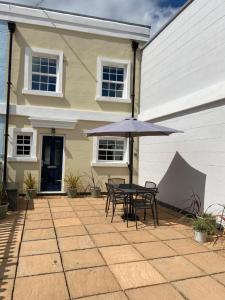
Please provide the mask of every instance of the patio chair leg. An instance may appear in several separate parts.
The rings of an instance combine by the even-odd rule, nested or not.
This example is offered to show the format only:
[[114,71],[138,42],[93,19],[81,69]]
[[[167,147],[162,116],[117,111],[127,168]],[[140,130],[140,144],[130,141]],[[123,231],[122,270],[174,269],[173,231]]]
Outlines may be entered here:
[[152,216],[154,224],[154,227],[156,227],[156,223],[157,223],[155,214],[154,209],[154,205],[153,207],[154,204],[151,205]]
[[138,230],[137,221],[137,219],[136,208],[134,210],[135,216],[136,230]]
[[159,226],[158,213],[157,203],[158,202],[154,201],[155,212],[156,220],[157,225]]
[[111,223],[113,222],[114,214],[116,206],[116,205],[117,204],[112,202],[113,206],[112,214]]
[[146,219],[146,207],[144,210],[144,222]]
[[108,206],[109,197],[107,195],[105,208],[105,214],[107,212]]
[[107,217],[108,216],[108,212],[110,207],[110,203],[111,203],[110,199],[109,199],[107,207],[106,216]]

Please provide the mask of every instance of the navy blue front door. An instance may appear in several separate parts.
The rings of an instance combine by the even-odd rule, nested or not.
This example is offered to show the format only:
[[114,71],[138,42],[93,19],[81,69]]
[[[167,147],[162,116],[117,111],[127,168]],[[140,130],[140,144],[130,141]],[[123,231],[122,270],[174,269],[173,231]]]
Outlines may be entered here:
[[61,191],[62,185],[62,173],[63,151],[63,137],[53,136],[43,136],[42,151],[42,157],[41,180],[41,191],[48,191],[52,192],[57,191]]

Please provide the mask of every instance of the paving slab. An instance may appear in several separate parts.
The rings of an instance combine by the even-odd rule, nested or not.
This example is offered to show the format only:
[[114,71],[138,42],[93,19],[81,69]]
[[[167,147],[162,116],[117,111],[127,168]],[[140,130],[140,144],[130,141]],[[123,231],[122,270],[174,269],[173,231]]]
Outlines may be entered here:
[[87,230],[90,234],[105,233],[109,233],[116,232],[116,229],[110,224],[94,224],[90,225],[87,225],[85,226]]
[[87,235],[88,233],[84,226],[80,225],[76,225],[72,226],[60,227],[56,228],[56,233],[58,237],[66,237],[82,235]]
[[122,235],[131,243],[139,243],[143,242],[158,241],[158,239],[148,231],[146,230],[142,230],[140,231],[135,231],[123,232]]
[[13,300],[65,300],[69,300],[69,297],[66,285],[66,282],[63,273],[56,273],[54,274],[49,274],[34,276],[17,278],[15,282],[15,287]]
[[53,227],[53,223],[52,220],[45,220],[35,221],[31,221],[27,220],[25,223],[25,228],[24,228],[25,230],[34,229],[49,228]]
[[225,286],[225,273],[222,273],[218,274],[212,275],[212,277],[221,283]]
[[79,218],[74,217],[72,218],[66,218],[58,219],[54,220],[54,224],[56,228],[59,227],[71,226],[76,225],[81,225],[81,222]]
[[55,212],[53,213],[58,212],[72,212],[73,211],[72,207],[68,206],[64,206],[60,207],[61,206],[57,207],[59,206],[55,207],[51,207],[51,211],[52,213]]
[[139,288],[125,291],[127,295],[130,300],[145,300],[149,299],[154,300],[184,300],[185,298],[174,288],[169,284],[162,284],[158,285]]
[[32,221],[47,220],[51,220],[52,218],[50,212],[45,212],[47,213],[39,213],[35,214],[35,213],[28,215],[26,219],[29,221],[31,220]]
[[87,217],[80,217],[81,222],[84,224],[103,224],[108,222],[106,218],[102,216],[91,216]]
[[94,248],[95,246],[94,244],[88,235],[83,235],[85,236],[76,236],[61,238],[60,237],[58,241],[59,243],[59,247],[61,252],[65,251],[78,250],[90,248]]
[[3,300],[11,300],[14,282],[14,280],[12,279],[2,279],[4,280],[0,280],[0,299]]
[[15,277],[17,262],[17,258],[7,258],[5,259],[0,259],[0,279],[10,279]]
[[137,250],[135,250],[135,248],[130,245],[122,245],[120,246],[115,246],[99,248],[99,250],[106,261],[108,265],[119,263],[135,261],[144,260],[144,257],[137,252]]
[[52,218],[55,219],[59,219],[72,218],[76,217],[76,216],[75,212],[71,211],[66,211],[68,212],[63,211],[65,212],[52,212]]
[[187,299],[192,300],[197,300],[201,299],[208,300],[224,300],[225,298],[225,287],[221,284],[219,283],[215,280],[207,276],[208,277],[202,277],[190,279],[174,282],[173,284]]
[[42,274],[49,273],[62,272],[62,267],[60,257],[58,253],[54,253],[50,254],[34,255],[30,256],[20,257],[18,265],[17,276],[18,277],[28,276]]
[[176,257],[164,258],[152,260],[150,262],[168,281],[172,281],[189,278],[205,275],[205,273],[198,268],[187,260],[181,256],[174,256]]
[[110,270],[112,271],[119,283],[123,290],[124,289],[136,288],[138,287],[156,284],[159,284],[165,282],[165,280],[159,273],[156,269],[151,266],[148,262],[144,261],[139,261],[141,262],[135,262],[127,263],[112,265],[110,266]]
[[98,211],[96,210],[86,210],[82,211],[78,211],[75,213],[79,216],[77,217],[87,217],[98,216],[100,215]]
[[120,286],[114,278],[108,267],[95,267],[97,268],[92,268],[79,270],[71,271],[66,272],[67,280],[70,292],[73,298],[75,298],[94,295],[121,290]]
[[92,237],[94,241],[98,248],[99,247],[108,246],[112,246],[119,245],[128,244],[128,241],[119,233],[105,233],[103,234],[98,234],[92,235]]
[[55,237],[55,232],[53,228],[47,228],[43,229],[38,229],[28,230],[24,231],[23,237],[23,241],[41,240],[44,239],[54,239]]
[[215,273],[225,272],[225,257],[223,257],[219,255],[214,252],[207,252],[203,253],[198,253],[190,255],[186,255],[185,257],[194,264],[203,270],[208,274]]
[[22,242],[20,252],[20,256],[24,256],[41,254],[58,252],[58,249],[57,244],[55,239],[51,239],[47,240],[42,240],[32,241]]
[[82,300],[127,300],[127,298],[124,292],[119,291],[119,292],[108,293],[106,294],[92,296],[88,297],[84,297],[84,299],[82,296]]
[[159,239],[162,240],[166,240],[177,239],[183,238],[187,237],[178,231],[172,228],[156,228],[150,232]]
[[65,252],[62,253],[63,264],[64,268],[66,271],[71,270],[84,268],[88,268],[93,267],[106,265],[98,250],[96,249],[83,249],[85,250],[80,250]]
[[152,259],[156,258],[173,256],[177,255],[175,251],[162,242],[150,242],[146,243],[142,243],[136,244],[134,246],[144,257],[148,259]]
[[178,240],[173,240],[165,241],[166,244],[173,249],[179,254],[182,255],[201,252],[208,251],[209,251],[207,248],[200,244],[196,242],[191,239],[176,239]]

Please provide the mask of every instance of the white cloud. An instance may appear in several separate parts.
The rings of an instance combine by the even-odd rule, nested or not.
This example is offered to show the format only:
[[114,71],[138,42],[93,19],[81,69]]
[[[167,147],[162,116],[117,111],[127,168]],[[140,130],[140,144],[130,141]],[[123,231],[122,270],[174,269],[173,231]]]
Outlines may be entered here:
[[174,15],[177,10],[171,6],[161,7],[158,0],[60,0],[62,1],[54,0],[14,0],[10,1],[6,0],[4,1],[34,6],[39,4],[43,7],[67,11],[78,13],[91,15],[101,17],[142,24],[148,25],[152,25],[152,34],[160,29],[166,22],[170,17]]

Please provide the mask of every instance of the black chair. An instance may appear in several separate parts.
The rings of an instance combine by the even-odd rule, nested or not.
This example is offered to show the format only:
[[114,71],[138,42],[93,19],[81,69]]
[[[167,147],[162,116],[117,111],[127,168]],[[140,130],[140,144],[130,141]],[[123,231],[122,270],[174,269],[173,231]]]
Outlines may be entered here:
[[[141,194],[137,194],[133,196],[133,198],[132,203],[134,212],[136,227],[136,229],[138,229],[137,222],[137,212],[140,210],[144,210],[144,220],[146,220],[146,216],[147,210],[151,210],[152,215],[155,228],[157,224],[157,219],[155,213],[155,197],[154,193],[149,192],[149,193],[143,195]],[[127,227],[128,225],[128,219],[127,221]],[[127,207],[126,208],[127,210]]]
[[[151,181],[146,181],[145,183],[145,187],[151,189],[154,196],[153,204],[154,204],[155,217],[156,219],[157,225],[159,225],[158,217],[158,213],[157,202],[156,196],[158,192],[158,189],[156,183],[155,183]],[[148,198],[147,194],[146,195]],[[150,197],[151,199],[151,194]]]
[[106,187],[108,192],[108,201],[106,209],[106,217],[108,216],[108,212],[110,207],[110,203],[112,203],[112,215],[111,222],[113,222],[113,220],[117,204],[122,204],[124,212],[125,212],[126,195],[125,195],[117,190],[115,186],[110,184],[106,183]]
[[[108,180],[108,184],[113,185],[125,184],[125,179],[121,178],[109,178]],[[110,201],[109,192],[108,186],[106,183],[107,196],[106,201],[105,212],[107,213],[108,210],[110,205]]]

